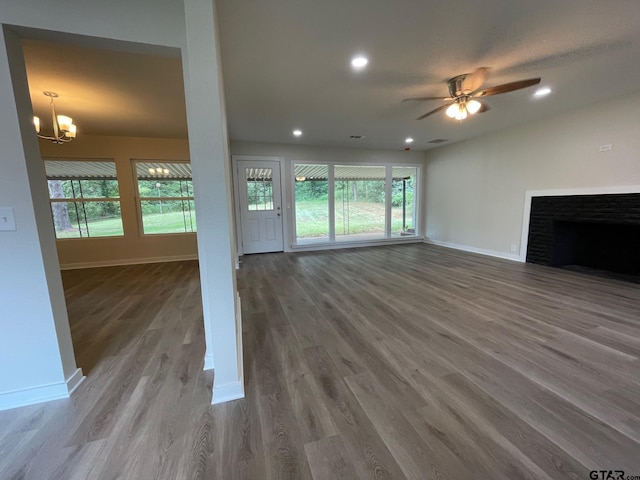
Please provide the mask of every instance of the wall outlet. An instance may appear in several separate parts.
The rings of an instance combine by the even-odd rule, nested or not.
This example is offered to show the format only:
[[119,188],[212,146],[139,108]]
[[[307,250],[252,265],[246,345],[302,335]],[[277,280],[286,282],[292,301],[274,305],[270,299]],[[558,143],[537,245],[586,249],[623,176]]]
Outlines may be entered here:
[[515,244],[511,244],[511,252],[516,252],[517,250],[517,245]]
[[599,150],[600,152],[611,151],[612,149],[612,144],[602,144],[604,145],[600,145]]

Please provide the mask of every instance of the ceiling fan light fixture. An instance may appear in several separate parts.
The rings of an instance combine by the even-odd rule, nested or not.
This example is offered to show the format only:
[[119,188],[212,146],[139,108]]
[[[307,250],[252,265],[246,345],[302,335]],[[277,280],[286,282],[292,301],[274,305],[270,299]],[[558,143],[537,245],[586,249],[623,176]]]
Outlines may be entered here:
[[481,106],[481,103],[477,101],[472,99],[466,103],[466,109],[468,113],[472,115],[476,113],[480,110]]
[[460,108],[459,103],[455,102],[448,107],[445,112],[448,117],[452,118],[456,118]]
[[456,114],[455,119],[458,120],[463,120],[468,117],[467,116],[467,108],[464,103],[460,103],[458,108],[458,112]]
[[[406,98],[402,101],[422,101],[441,100],[448,102],[418,117],[418,121],[444,110],[446,115],[450,118],[458,120],[465,120],[470,114],[483,113],[489,110],[488,105],[475,99],[482,97],[503,94],[537,85],[541,82],[541,77],[530,78],[498,85],[484,89],[480,89],[488,70],[487,66],[476,69],[473,73],[455,76],[447,81],[449,97],[422,97]],[[541,89],[539,95],[550,93],[550,89]]]

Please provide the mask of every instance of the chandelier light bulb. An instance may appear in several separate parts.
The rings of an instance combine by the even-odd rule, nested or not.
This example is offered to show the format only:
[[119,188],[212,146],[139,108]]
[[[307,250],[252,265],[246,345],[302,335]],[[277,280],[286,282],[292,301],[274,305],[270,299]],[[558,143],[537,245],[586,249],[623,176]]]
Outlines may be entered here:
[[73,123],[72,118],[64,115],[57,115],[57,119],[58,123],[60,129],[66,132],[70,131],[72,123]]
[[33,122],[35,129],[37,133],[40,133],[40,121],[39,117],[35,116],[33,116]]
[[76,136],[77,128],[75,124],[71,124],[69,129],[66,133],[66,136],[69,138],[75,138]]

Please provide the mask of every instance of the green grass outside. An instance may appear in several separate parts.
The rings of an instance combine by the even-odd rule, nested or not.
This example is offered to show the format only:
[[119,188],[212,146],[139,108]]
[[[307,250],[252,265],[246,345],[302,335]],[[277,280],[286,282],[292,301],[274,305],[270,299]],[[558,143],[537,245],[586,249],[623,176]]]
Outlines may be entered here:
[[[183,214],[182,211],[159,214],[143,214],[144,234],[185,233]],[[88,219],[89,231],[89,236],[84,228],[82,233],[83,237],[96,237],[123,236],[123,231],[122,222],[120,217],[114,218]],[[57,238],[80,238],[77,222],[72,231],[56,231]],[[194,232],[196,227],[195,211],[191,212]],[[187,213],[187,232],[190,226],[188,212]]]
[[[336,216],[336,235],[372,233],[384,233],[384,219],[385,211],[383,203],[367,202],[349,202],[349,218],[348,231],[345,221],[342,206],[337,203]],[[296,226],[298,238],[313,238],[326,237],[328,233],[328,209],[326,200],[322,201],[296,201]],[[144,214],[144,234],[184,233],[184,221],[182,211],[159,214]],[[89,220],[89,237],[123,236],[122,222],[120,217],[112,218]],[[402,207],[392,207],[392,234],[399,234],[402,229]],[[79,238],[78,227],[75,223],[73,231],[56,232],[57,238]],[[412,210],[407,208],[407,227],[411,229]],[[191,212],[194,231],[196,225],[195,212]],[[189,219],[187,213],[187,228],[189,228]],[[83,229],[83,237],[87,236]]]
[[186,221],[186,231],[190,233],[192,224],[193,228],[193,231],[196,232],[196,224],[195,211],[191,209],[191,224],[189,219],[189,212],[185,212],[184,217],[182,211],[159,214],[144,214],[143,217],[144,233],[147,234],[174,233],[185,233],[185,219]]
[[[336,203],[335,221],[336,235],[372,233],[384,233],[385,203],[367,202],[349,202],[348,225],[345,220],[342,204]],[[297,238],[315,238],[328,236],[329,223],[328,216],[328,206],[326,200],[314,201],[296,201],[296,229]],[[392,207],[392,234],[399,234],[402,229],[402,207]],[[407,211],[407,228],[412,228],[412,211],[408,206]]]

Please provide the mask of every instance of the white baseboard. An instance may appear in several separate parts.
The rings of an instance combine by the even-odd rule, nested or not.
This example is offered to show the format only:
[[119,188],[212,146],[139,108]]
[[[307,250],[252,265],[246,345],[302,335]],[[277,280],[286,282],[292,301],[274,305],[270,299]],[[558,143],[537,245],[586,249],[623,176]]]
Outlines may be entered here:
[[214,358],[212,354],[205,354],[204,361],[204,365],[203,370],[209,370],[214,369]]
[[478,248],[470,246],[440,241],[427,238],[423,242],[436,245],[463,251],[485,255],[518,262],[522,262],[522,261],[519,255],[514,253],[512,254],[506,253],[485,249]]
[[197,254],[189,254],[187,255],[180,255],[156,257],[134,258],[114,260],[90,262],[84,262],[60,264],[60,269],[63,270],[80,269],[104,267],[134,265],[140,264],[157,263],[182,261],[197,260],[198,258]]
[[244,398],[245,395],[244,390],[244,383],[242,378],[235,382],[225,384],[214,387],[213,391],[212,404],[217,404],[234,400]]
[[62,382],[16,390],[8,392],[0,393],[0,411],[31,405],[44,402],[67,398],[82,382],[85,378],[82,373],[82,370],[78,368],[66,381]]
[[236,292],[236,337],[237,359],[237,365],[239,376],[239,381],[242,386],[242,395],[244,398],[244,376],[243,353],[243,335],[241,299],[239,294],[240,293]]
[[81,368],[77,368],[75,372],[66,379],[66,383],[69,395],[70,395],[79,387],[81,383],[83,383],[86,378],[83,373]]
[[425,240],[420,236],[414,236],[410,237],[401,237],[389,239],[382,239],[367,241],[346,241],[322,244],[320,243],[305,245],[293,245],[285,249],[285,252],[289,253],[294,252],[311,251],[330,250],[376,246],[391,245],[410,243],[421,243]]

